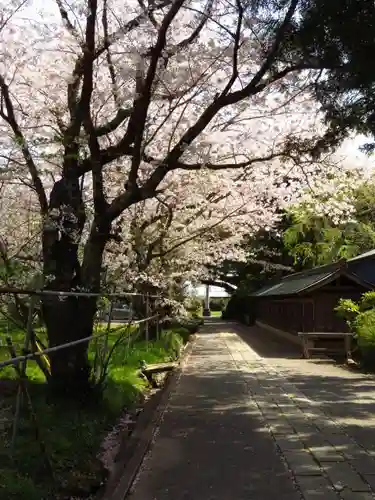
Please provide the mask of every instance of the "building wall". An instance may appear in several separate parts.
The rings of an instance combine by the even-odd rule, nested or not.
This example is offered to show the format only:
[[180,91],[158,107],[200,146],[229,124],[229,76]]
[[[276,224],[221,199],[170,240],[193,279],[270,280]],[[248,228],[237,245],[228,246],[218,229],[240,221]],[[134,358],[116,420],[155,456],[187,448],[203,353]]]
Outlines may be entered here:
[[324,287],[304,296],[280,297],[281,298],[269,297],[258,298],[255,304],[256,318],[261,321],[272,326],[295,334],[299,331],[310,331],[333,332],[348,331],[348,327],[345,321],[338,317],[334,310],[340,298],[350,298],[356,301],[365,290],[358,286],[341,286],[337,283],[330,286]]

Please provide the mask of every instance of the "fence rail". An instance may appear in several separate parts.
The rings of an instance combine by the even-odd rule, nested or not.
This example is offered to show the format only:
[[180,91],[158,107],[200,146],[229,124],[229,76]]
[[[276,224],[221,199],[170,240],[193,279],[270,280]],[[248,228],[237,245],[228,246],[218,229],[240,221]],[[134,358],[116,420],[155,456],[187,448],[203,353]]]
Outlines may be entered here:
[[25,289],[14,287],[0,287],[0,295],[4,294],[15,295],[35,295],[42,296],[44,295],[61,296],[96,297],[98,298],[103,297],[110,299],[118,299],[139,296],[137,297],[146,296],[151,299],[163,298],[159,295],[135,293],[131,292],[107,293],[103,292],[99,293],[94,292],[74,291],[59,291],[43,289]]
[[[52,347],[39,351],[29,354],[22,355],[0,363],[0,369],[12,365],[18,365],[20,362],[34,359],[60,350],[78,345],[82,343],[89,342],[98,338],[108,335],[108,331],[104,331],[99,334],[95,334],[78,340]],[[126,326],[136,325],[148,322],[159,317],[159,315],[154,315],[147,318],[126,323]]]
[[[51,378],[51,367],[48,355],[62,350],[93,341],[92,345],[94,356],[91,368],[95,381],[103,381],[114,349],[125,341],[128,353],[134,342],[142,338],[146,343],[148,350],[149,334],[149,328],[152,323],[156,328],[156,335],[159,339],[159,324],[161,316],[155,307],[155,299],[162,299],[160,295],[155,295],[126,292],[118,293],[95,293],[80,291],[62,291],[31,289],[24,289],[13,287],[0,287],[0,297],[7,296],[8,300],[3,300],[0,314],[9,327],[11,322],[18,332],[24,330],[24,338],[22,343],[13,338],[11,331],[4,332],[6,346],[0,345],[2,348],[7,347],[11,358],[0,361],[0,370],[12,365],[17,375],[18,386],[12,428],[11,450],[13,452],[19,427],[22,401],[25,396],[37,442],[49,473],[53,476],[53,472],[48,458],[28,387],[27,361],[35,361],[48,382]],[[111,301],[103,319],[103,311],[99,311],[93,324],[103,324],[103,330],[82,338],[50,347],[45,347],[40,339],[44,340],[44,335],[40,331],[40,324],[43,324],[43,319],[37,318],[41,323],[35,324],[37,317],[34,313],[37,309],[37,300],[38,296],[105,298]],[[17,305],[17,296],[30,296],[26,311],[18,319],[10,315],[8,307],[11,299]],[[114,304],[122,299],[126,299],[126,305],[129,306],[127,316],[113,323]],[[133,299],[141,299],[141,313],[137,312],[138,317],[134,318]],[[109,337],[117,336],[113,343],[109,342]],[[17,355],[16,346],[21,351],[22,355]],[[111,329],[111,323],[120,328]],[[135,326],[134,332],[130,329]]]

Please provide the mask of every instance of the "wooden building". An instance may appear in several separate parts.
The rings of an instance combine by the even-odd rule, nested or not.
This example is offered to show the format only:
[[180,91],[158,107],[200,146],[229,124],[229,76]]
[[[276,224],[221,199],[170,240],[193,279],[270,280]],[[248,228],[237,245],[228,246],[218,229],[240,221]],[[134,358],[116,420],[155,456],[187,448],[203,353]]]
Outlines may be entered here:
[[375,250],[346,261],[342,260],[336,263],[318,267],[302,272],[289,275],[278,281],[270,283],[253,294],[256,322],[261,325],[271,327],[278,330],[294,334],[298,332],[339,332],[348,330],[345,321],[338,317],[334,310],[340,298],[358,300],[364,292],[375,289]]

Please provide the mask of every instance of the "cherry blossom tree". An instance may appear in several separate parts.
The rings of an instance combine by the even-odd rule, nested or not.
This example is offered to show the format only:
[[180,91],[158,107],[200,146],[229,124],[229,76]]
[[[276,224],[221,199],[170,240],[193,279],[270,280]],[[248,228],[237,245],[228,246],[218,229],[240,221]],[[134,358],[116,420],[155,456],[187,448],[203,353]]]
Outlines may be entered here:
[[[202,208],[217,207],[217,217],[226,215],[220,204],[224,204],[229,192],[235,201],[238,193],[243,194],[258,215],[252,221],[265,223],[267,209],[261,217],[261,199],[272,199],[271,192],[249,197],[245,188],[257,190],[263,180],[276,198],[277,191],[303,184],[316,169],[300,162],[300,151],[310,150],[309,138],[321,130],[319,115],[309,100],[308,88],[315,80],[309,71],[318,72],[324,68],[308,55],[286,55],[290,29],[296,27],[298,0],[286,2],[270,1],[268,7],[260,2],[209,0],[205,3],[193,0],[70,0],[47,2],[11,0],[1,20],[0,57],[0,138],[1,166],[26,182],[38,200],[42,229],[41,242],[45,288],[60,291],[78,290],[99,291],[104,252],[119,239],[115,226],[122,217],[128,231],[132,231],[132,219],[138,221],[138,206],[166,206],[162,216],[168,225],[168,182],[180,182],[179,195],[186,206],[179,218],[181,224],[188,215],[190,199],[198,212],[203,199],[212,196],[212,200]],[[80,297],[63,300],[51,296],[43,298],[43,311],[51,346],[91,335],[96,307],[96,300]],[[51,356],[52,378],[57,386],[81,389],[87,388],[89,376],[86,345],[59,352]],[[207,183],[210,177],[216,179],[216,193],[211,181],[194,202],[195,185]],[[198,218],[187,225],[192,232],[200,230]],[[185,249],[178,257],[178,266],[190,250]],[[170,248],[174,245],[172,232],[168,236]],[[204,233],[212,238],[213,229]],[[213,248],[208,238],[206,248]]]
[[[208,170],[199,174],[189,171],[175,172],[163,188],[161,193],[152,199],[143,201],[130,208],[117,221],[117,238],[107,246],[105,264],[112,282],[119,289],[126,288],[142,290],[147,284],[166,293],[173,284],[173,280],[184,281],[202,280],[208,276],[208,268],[216,265],[225,258],[240,259],[244,257],[241,244],[244,236],[254,233],[262,227],[271,225],[276,217],[276,209],[283,203],[289,203],[301,194],[301,190],[296,190],[294,185],[287,187],[281,182],[277,187],[280,172],[284,170],[280,165],[271,169],[265,164],[261,164],[246,175],[246,183],[241,180],[237,170],[220,171],[213,174]],[[188,193],[185,186],[189,186]]]

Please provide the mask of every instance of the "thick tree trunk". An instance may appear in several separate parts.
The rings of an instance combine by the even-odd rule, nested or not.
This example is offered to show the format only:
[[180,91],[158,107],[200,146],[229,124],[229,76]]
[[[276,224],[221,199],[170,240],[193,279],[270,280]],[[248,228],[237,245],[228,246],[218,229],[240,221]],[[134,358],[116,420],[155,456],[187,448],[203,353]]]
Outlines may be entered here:
[[[93,332],[93,324],[96,307],[96,300],[92,298],[70,296],[62,300],[55,296],[46,296],[43,301],[43,312],[48,335],[49,346],[54,347],[91,336]],[[88,342],[84,342],[77,345],[59,350],[50,354],[51,368],[51,382],[54,391],[72,396],[76,395],[80,397],[90,391],[90,368],[87,355]]]
[[[44,275],[46,290],[66,292],[75,291],[100,292],[101,267],[104,248],[109,234],[110,225],[103,227],[95,220],[85,248],[83,263],[81,267],[78,256],[78,247],[85,221],[85,213],[78,181],[63,179],[55,184],[50,196],[50,216],[45,225],[43,237]],[[95,297],[45,295],[42,302],[43,316],[46,326],[50,348],[88,337],[92,336],[97,301]],[[90,391],[90,368],[87,355],[88,341],[71,347],[62,349],[50,354],[51,366],[51,381],[54,391],[64,393],[67,397],[81,396]]]

